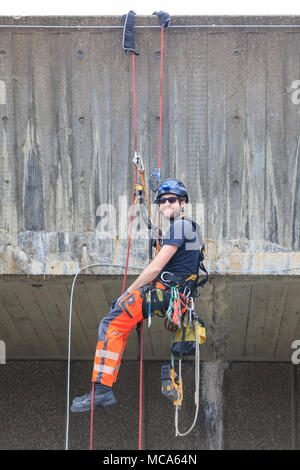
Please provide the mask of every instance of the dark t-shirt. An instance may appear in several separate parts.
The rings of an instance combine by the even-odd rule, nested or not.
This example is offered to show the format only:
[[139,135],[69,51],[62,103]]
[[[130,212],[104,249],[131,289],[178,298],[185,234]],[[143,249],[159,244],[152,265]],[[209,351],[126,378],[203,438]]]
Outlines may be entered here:
[[180,217],[171,222],[169,229],[163,239],[162,246],[167,245],[177,245],[179,248],[173,256],[165,266],[162,271],[167,271],[179,274],[197,274],[198,263],[200,254],[200,249],[203,243],[201,232],[199,226],[195,227],[192,223],[192,219]]

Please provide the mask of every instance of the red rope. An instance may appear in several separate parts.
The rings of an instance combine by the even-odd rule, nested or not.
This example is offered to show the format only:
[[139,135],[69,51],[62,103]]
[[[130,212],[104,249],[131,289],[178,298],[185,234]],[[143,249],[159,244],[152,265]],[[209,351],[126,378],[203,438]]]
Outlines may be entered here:
[[135,81],[135,62],[134,55],[132,52],[132,65],[133,83],[133,96],[134,114],[134,136],[135,148],[135,152],[137,152],[137,139],[136,120],[136,100]]
[[[135,195],[133,190],[132,202],[131,207],[131,214],[129,226],[129,234],[126,259],[125,270],[122,289],[122,294],[124,293],[125,289],[127,275],[129,259],[131,240],[132,230],[133,212]],[[137,152],[137,140],[136,117],[136,102],[135,79],[135,64],[134,55],[132,52],[132,64],[133,86],[133,94],[134,116],[134,134],[135,152]],[[137,168],[135,165],[135,184],[137,184]]]
[[[143,325],[141,322],[140,329],[140,382],[139,405],[139,450],[143,449],[142,448],[142,413],[143,405],[142,407],[143,399]],[[162,124],[162,96],[163,74],[163,26],[161,29],[161,53],[160,76],[160,114],[159,137],[159,168],[161,168],[161,146]],[[160,224],[160,219],[158,213],[158,224]],[[134,95],[134,107],[135,105],[135,93]],[[136,127],[136,121],[135,124]],[[136,140],[136,134],[135,137]]]
[[[164,39],[164,27],[161,27],[161,53],[160,58],[161,56],[160,67],[160,111],[159,132],[159,169],[161,169],[161,150],[162,144],[161,146],[162,134],[162,103],[163,83],[163,59]],[[158,227],[160,227],[160,213],[158,213]]]
[[[143,406],[142,399],[142,380],[143,358],[143,325],[141,322],[140,329],[140,382],[139,405],[139,451],[142,447],[142,410]],[[136,116],[136,102],[135,79],[135,67],[134,54],[132,54],[132,61],[133,83],[133,94],[134,116],[134,132],[135,150],[135,154],[137,151],[137,139]],[[134,194],[133,192],[132,210],[131,215],[129,241],[131,237],[132,220],[133,216]],[[137,182],[137,168],[135,165],[135,185]],[[127,271],[128,260],[126,263],[126,273]],[[129,252],[130,241],[128,247],[128,256]],[[125,285],[125,278],[124,280],[123,289]]]
[[90,450],[94,449],[93,448],[93,412],[94,394],[94,381],[92,384],[92,392],[91,409],[91,413],[90,430]]
[[162,128],[162,100],[163,80],[163,40],[164,38],[163,33],[164,29],[162,26],[161,31],[161,53],[160,72],[160,116],[159,135],[159,168],[161,168],[161,146]]
[[[122,289],[122,294],[124,293],[125,289],[128,268],[131,240],[132,230],[133,212],[135,195],[133,190],[132,202],[131,207],[131,213],[129,227],[129,234],[126,259],[125,270]],[[136,119],[136,104],[135,81],[135,69],[134,54],[132,54],[132,61],[133,83],[133,92],[134,114],[134,134],[135,152],[137,152],[137,142]],[[93,382],[92,391],[91,416],[90,427],[90,451],[93,447],[93,413],[94,391],[94,384]],[[137,169],[135,165],[135,185],[137,182]],[[142,334],[142,326],[141,328],[141,336]]]
[[[143,395],[143,354],[143,325],[141,322],[140,329],[140,382],[139,405],[139,451],[142,447],[142,411],[143,405],[142,401]],[[160,79],[160,116],[159,139],[159,168],[161,168],[161,140],[162,118],[162,95],[163,73],[163,26],[161,29],[161,56]],[[135,195],[133,191],[129,229],[129,234],[127,250],[125,270],[122,289],[122,294],[124,293],[125,289],[128,268],[131,240],[132,230],[133,212]],[[134,54],[132,54],[133,97],[134,117],[134,141],[135,153],[137,153],[137,137],[136,114],[136,101],[135,78],[135,65]],[[92,397],[91,416],[90,439],[90,450],[92,450],[93,424],[93,411],[94,389],[94,384],[93,382]],[[135,165],[135,184],[137,184],[137,168]]]
[[[143,326],[141,323],[140,328],[140,385],[139,408],[139,450],[141,450],[142,434],[142,378],[143,356],[143,345],[142,341],[143,333]],[[132,53],[132,65],[133,97],[134,119],[134,135],[135,153],[137,153],[137,137],[136,114],[136,100],[135,77],[135,57]],[[133,212],[135,195],[133,190],[132,204],[131,207],[131,214],[129,228],[129,237],[128,241],[126,262],[124,278],[123,283],[122,294],[125,289],[129,258],[131,239],[132,230]],[[135,184],[137,184],[137,168],[135,165]]]
[[142,413],[143,405],[142,407],[143,401],[143,350],[143,325],[141,322],[140,329],[140,383],[139,404],[139,450],[143,449],[142,448]]

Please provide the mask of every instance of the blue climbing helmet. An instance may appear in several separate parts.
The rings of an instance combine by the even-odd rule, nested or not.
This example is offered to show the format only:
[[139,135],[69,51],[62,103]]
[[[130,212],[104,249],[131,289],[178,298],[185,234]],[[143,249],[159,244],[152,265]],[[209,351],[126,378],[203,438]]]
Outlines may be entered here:
[[187,190],[182,182],[176,179],[172,178],[168,178],[159,186],[156,198],[155,203],[158,203],[160,197],[164,194],[175,194],[181,197],[185,197],[186,198],[186,202],[188,202],[188,195]]

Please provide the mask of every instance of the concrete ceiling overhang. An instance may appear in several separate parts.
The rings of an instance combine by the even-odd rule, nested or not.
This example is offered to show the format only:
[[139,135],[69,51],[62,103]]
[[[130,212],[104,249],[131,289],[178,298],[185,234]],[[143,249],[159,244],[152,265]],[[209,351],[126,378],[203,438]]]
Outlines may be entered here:
[[[209,361],[222,360],[265,361],[290,361],[292,352],[291,346],[293,341],[300,338],[300,299],[299,278],[294,276],[222,276],[212,275],[196,301],[196,311],[206,324],[207,341],[201,346],[201,359]],[[42,277],[2,276],[0,282],[0,339],[5,342],[7,359],[67,359],[70,298],[73,276]],[[123,277],[119,275],[82,275],[75,282],[72,314],[71,359],[93,360],[99,322],[108,311],[111,301],[121,294]],[[143,355],[145,360],[168,360],[170,356],[170,333],[164,328],[164,320],[156,317],[152,322],[150,329],[144,321],[143,334]],[[124,359],[137,359],[137,336],[134,330],[127,340]],[[135,277],[128,276],[127,282],[128,286]]]

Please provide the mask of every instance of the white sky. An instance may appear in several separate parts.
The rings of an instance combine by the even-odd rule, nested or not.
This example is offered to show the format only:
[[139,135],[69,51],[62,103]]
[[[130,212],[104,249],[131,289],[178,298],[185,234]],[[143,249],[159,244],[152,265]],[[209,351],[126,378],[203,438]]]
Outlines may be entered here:
[[271,0],[227,0],[209,0],[207,1],[191,0],[82,0],[3,0],[0,5],[0,16],[18,16],[57,15],[61,16],[66,15],[94,16],[109,15],[122,15],[126,13],[130,10],[134,10],[137,15],[150,15],[156,10],[166,11],[171,15],[281,15],[300,15],[300,2],[288,0],[281,1]]

